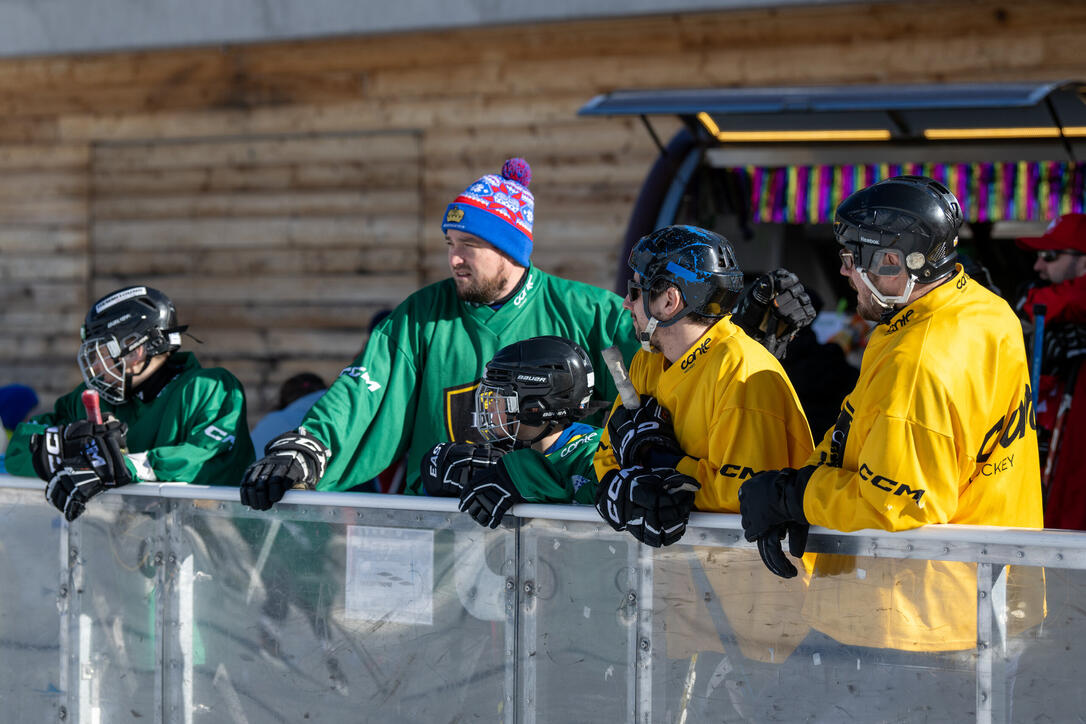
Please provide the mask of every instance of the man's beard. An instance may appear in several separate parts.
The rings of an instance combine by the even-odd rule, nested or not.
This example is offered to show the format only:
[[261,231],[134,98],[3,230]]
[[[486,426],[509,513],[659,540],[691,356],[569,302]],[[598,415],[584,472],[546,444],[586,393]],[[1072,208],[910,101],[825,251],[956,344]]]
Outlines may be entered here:
[[869,297],[865,300],[858,300],[857,305],[857,312],[862,319],[873,322],[879,322],[884,312],[884,308],[877,304],[873,297]]
[[873,294],[865,286],[862,294],[859,288],[850,281],[850,286],[857,292],[857,314],[863,319],[877,323],[881,321],[882,317],[886,310],[876,300]]
[[508,282],[508,276],[498,273],[488,279],[480,279],[473,276],[468,286],[464,287],[457,286],[457,293],[460,299],[471,303],[490,304],[498,300],[502,291]]

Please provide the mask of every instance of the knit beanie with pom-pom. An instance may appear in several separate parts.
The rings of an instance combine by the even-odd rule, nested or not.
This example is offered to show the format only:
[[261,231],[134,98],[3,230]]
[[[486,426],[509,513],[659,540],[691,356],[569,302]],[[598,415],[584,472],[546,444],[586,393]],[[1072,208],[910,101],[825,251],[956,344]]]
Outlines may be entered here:
[[518,264],[525,267],[529,266],[533,246],[532,231],[534,216],[534,198],[528,188],[531,178],[531,168],[523,158],[511,158],[504,163],[500,175],[488,174],[475,181],[448,206],[443,219],[442,230],[455,229],[471,234],[489,243],[509,256]]

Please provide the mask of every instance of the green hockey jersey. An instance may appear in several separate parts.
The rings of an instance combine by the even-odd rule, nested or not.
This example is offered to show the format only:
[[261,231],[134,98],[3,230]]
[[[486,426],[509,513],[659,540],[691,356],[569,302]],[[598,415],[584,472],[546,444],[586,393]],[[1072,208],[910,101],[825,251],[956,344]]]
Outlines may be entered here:
[[563,503],[574,502],[594,505],[597,485],[593,462],[596,449],[599,443],[600,429],[581,423],[574,423],[563,431],[559,438],[543,453],[527,448],[512,451],[501,458],[501,463],[523,497],[528,503]]
[[[202,368],[192,352],[175,352],[167,363],[176,373],[151,400],[134,397],[120,406],[101,400],[102,416],[111,415],[128,425],[127,441],[128,453],[144,454],[156,480],[214,485],[236,485],[247,466],[253,461],[254,453],[247,422],[243,385],[229,372],[221,368]],[[37,416],[17,426],[7,451],[5,466],[10,474],[35,477],[29,446],[30,436],[52,425],[68,423],[87,417],[80,396],[86,385],[80,384],[76,389],[55,401],[54,412]],[[135,478],[145,480],[150,477],[141,467],[128,462]]]
[[343,491],[369,480],[406,454],[406,493],[422,494],[418,468],[423,455],[441,441],[481,442],[471,425],[475,391],[488,362],[499,349],[515,341],[542,335],[559,335],[580,344],[589,353],[596,371],[596,400],[612,400],[617,394],[599,352],[616,343],[629,360],[637,346],[629,315],[622,308],[622,299],[613,293],[582,283],[557,278],[532,267],[516,297],[498,308],[461,301],[450,278],[414,292],[375,328],[362,354],[344,370],[303,420],[302,426],[329,447],[333,455],[317,490]]

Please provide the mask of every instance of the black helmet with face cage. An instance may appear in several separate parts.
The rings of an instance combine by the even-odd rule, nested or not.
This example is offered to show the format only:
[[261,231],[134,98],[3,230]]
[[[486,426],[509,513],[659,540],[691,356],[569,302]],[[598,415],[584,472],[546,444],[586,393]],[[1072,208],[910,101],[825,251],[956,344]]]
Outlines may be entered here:
[[125,402],[130,392],[133,373],[126,361],[127,356],[143,348],[147,360],[157,355],[175,351],[181,347],[181,333],[188,327],[178,326],[176,310],[171,300],[159,290],[144,286],[131,286],[112,292],[95,302],[88,312],[81,330],[82,343],[78,355],[80,369],[87,387],[98,391],[106,400],[116,404]]
[[581,419],[594,410],[590,401],[594,388],[594,372],[592,362],[583,348],[571,340],[556,336],[540,336],[516,342],[499,350],[487,365],[476,396],[475,425],[485,440],[492,443],[516,440],[520,424],[534,426],[570,423]]

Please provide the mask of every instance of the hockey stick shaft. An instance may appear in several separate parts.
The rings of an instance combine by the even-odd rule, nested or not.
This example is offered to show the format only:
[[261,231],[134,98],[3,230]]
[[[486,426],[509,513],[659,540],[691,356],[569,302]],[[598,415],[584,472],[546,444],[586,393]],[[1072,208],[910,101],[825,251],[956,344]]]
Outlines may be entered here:
[[615,345],[601,350],[603,359],[619,393],[622,405],[629,410],[637,410],[640,406],[640,397],[629,378],[620,350]]
[[1047,491],[1058,457],[1063,428],[1072,403],[1081,363],[1076,363],[1068,377],[1050,440],[1042,477],[1042,489]]
[[1045,304],[1035,304],[1033,308],[1034,322],[1032,361],[1030,376],[1033,403],[1035,410],[1038,403],[1038,388],[1043,352],[1044,322],[1047,309]]

